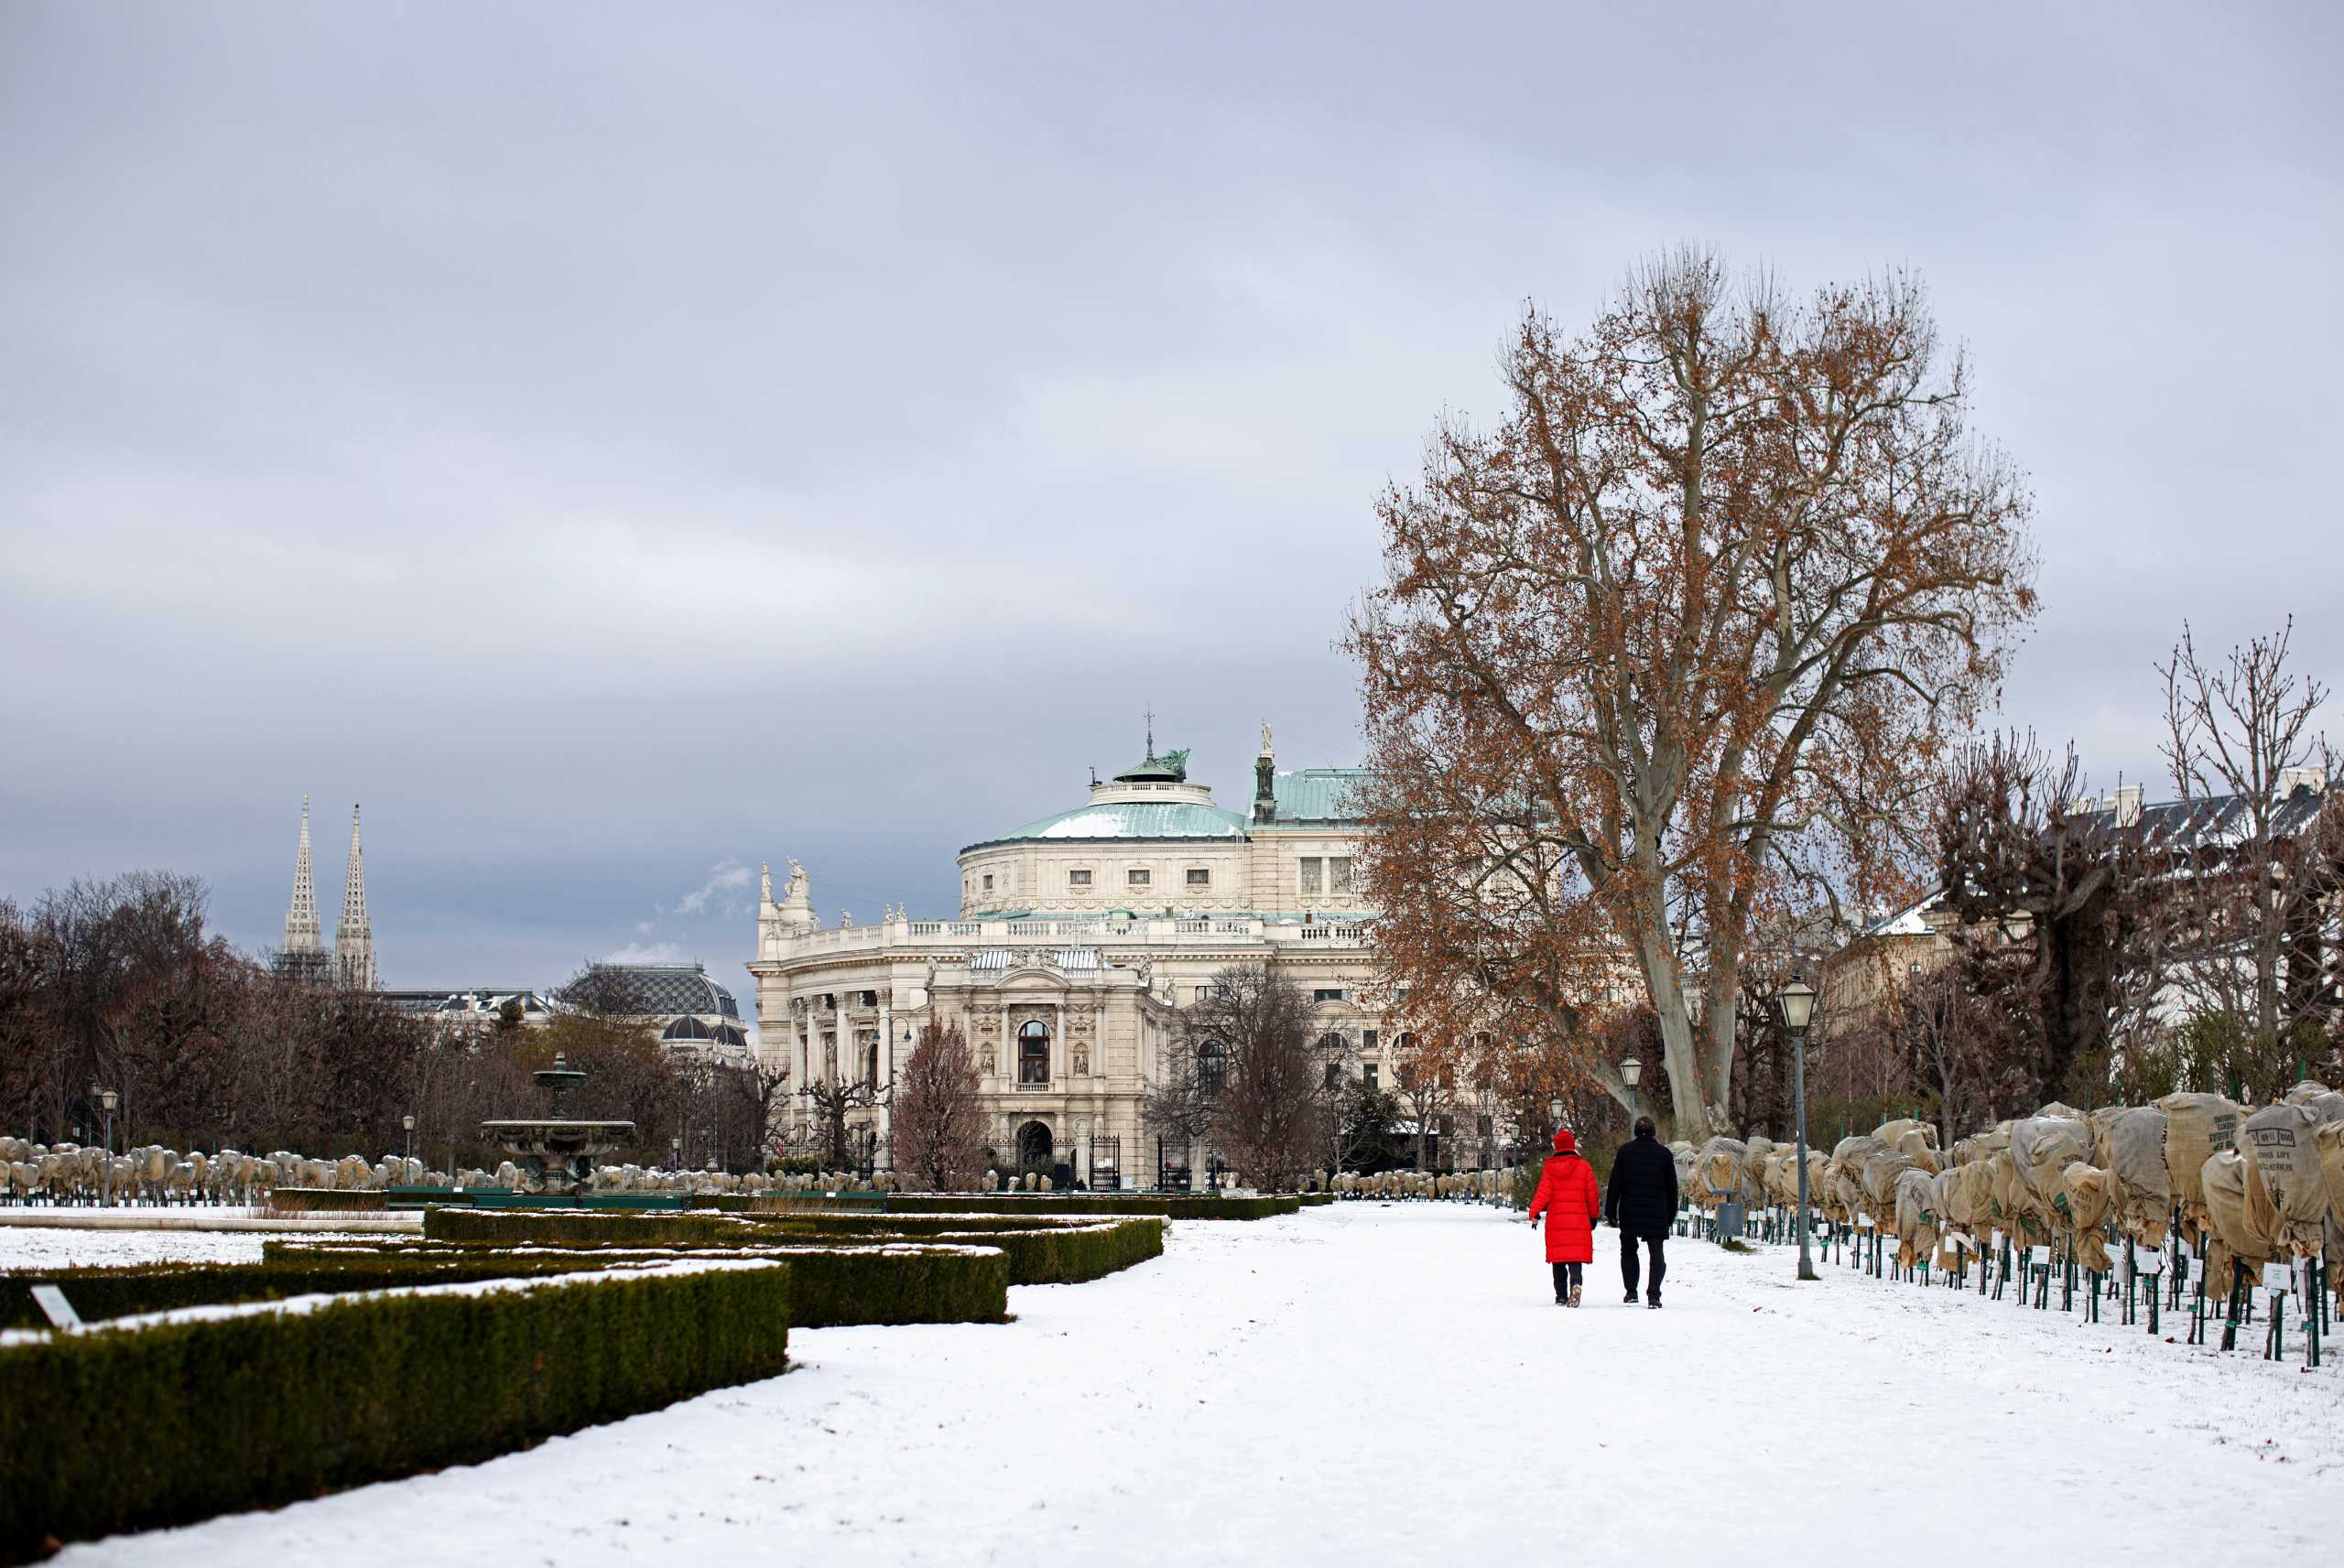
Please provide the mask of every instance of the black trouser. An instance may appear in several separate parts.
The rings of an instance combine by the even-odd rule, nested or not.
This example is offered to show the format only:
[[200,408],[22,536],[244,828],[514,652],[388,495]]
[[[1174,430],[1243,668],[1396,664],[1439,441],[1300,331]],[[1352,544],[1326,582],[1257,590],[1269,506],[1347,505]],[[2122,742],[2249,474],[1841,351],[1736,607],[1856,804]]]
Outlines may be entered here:
[[[1639,1280],[1638,1235],[1622,1230],[1620,1234],[1622,1274],[1626,1293],[1633,1298],[1637,1291]],[[1640,1238],[1650,1252],[1651,1265],[1648,1300],[1658,1300],[1665,1273],[1664,1235],[1656,1233]]]
[[1582,1265],[1578,1262],[1556,1262],[1551,1264],[1556,1297],[1558,1302],[1567,1300],[1569,1291],[1580,1285]]

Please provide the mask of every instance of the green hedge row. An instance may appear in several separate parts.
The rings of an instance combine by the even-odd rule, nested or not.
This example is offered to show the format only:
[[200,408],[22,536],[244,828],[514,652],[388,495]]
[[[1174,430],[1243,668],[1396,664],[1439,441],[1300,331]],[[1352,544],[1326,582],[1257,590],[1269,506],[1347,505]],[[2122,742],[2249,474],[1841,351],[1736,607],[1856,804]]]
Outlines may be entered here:
[[[787,1261],[792,1271],[792,1326],[804,1327],[929,1323],[995,1323],[1006,1317],[1010,1260],[985,1237],[972,1237],[968,1247],[912,1243],[840,1246],[777,1238],[735,1249],[744,1255]],[[674,1260],[672,1253],[603,1247],[517,1255],[469,1245],[424,1242],[382,1249],[387,1259],[420,1271],[454,1263],[463,1267],[504,1267],[506,1271],[562,1271]],[[325,1245],[272,1241],[265,1249],[270,1265],[308,1270],[326,1265],[347,1249]]]
[[1164,1223],[1160,1217],[1148,1217],[1094,1226],[1012,1232],[991,1231],[962,1236],[939,1235],[937,1241],[960,1240],[999,1249],[1006,1254],[1010,1284],[1075,1284],[1091,1281],[1161,1255]]
[[505,1246],[536,1245],[588,1249],[669,1248],[738,1248],[852,1239],[874,1242],[889,1238],[950,1240],[999,1248],[1009,1256],[1009,1283],[1079,1283],[1161,1255],[1163,1219],[1149,1216],[1091,1225],[1016,1227],[1015,1217],[948,1221],[936,1218],[798,1214],[745,1219],[725,1215],[619,1216],[485,1214],[444,1209],[426,1216],[426,1236],[434,1240]]
[[784,1370],[790,1311],[788,1268],[743,1267],[491,1292],[405,1292],[332,1303],[304,1314],[258,1312],[225,1319],[71,1335],[0,1348],[0,1559],[27,1561],[62,1541],[190,1522],[222,1512],[274,1506],[333,1489],[491,1457],[557,1435]]
[[889,1215],[927,1213],[1050,1214],[1109,1217],[1152,1216],[1177,1219],[1219,1220],[1253,1220],[1296,1213],[1301,1206],[1300,1195],[1238,1198],[1198,1195],[1134,1194],[1130,1195],[890,1195],[885,1210]]
[[266,1207],[288,1212],[387,1212],[386,1195],[379,1191],[297,1188],[276,1188],[268,1195]]
[[1299,1207],[1309,1207],[1331,1205],[1336,1199],[1331,1192],[1315,1192],[1299,1195],[1297,1201]]
[[88,1322],[181,1308],[279,1300],[305,1294],[334,1294],[577,1271],[581,1267],[600,1267],[598,1259],[519,1259],[494,1255],[376,1256],[355,1250],[255,1264],[179,1264],[20,1271],[0,1276],[0,1328],[47,1327],[49,1323],[31,1298],[34,1285],[59,1285],[78,1314]]

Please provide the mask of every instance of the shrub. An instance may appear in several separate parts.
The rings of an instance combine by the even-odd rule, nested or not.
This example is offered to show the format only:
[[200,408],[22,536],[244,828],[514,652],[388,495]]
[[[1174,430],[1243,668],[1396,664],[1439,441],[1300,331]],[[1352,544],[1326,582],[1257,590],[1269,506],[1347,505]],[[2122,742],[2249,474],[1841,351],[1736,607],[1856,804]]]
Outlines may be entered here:
[[281,1212],[366,1212],[387,1211],[387,1202],[384,1192],[309,1188],[277,1188],[269,1194],[266,1206]]
[[1027,1196],[999,1195],[890,1195],[885,1206],[888,1214],[1038,1213],[1109,1217],[1155,1216],[1177,1219],[1253,1220],[1296,1213],[1302,1206],[1299,1194],[1242,1198],[1200,1195],[1134,1194],[1129,1195],[1073,1194]]
[[1140,1217],[1110,1224],[1067,1228],[973,1233],[961,1237],[939,1235],[937,1240],[962,1240],[999,1249],[1007,1255],[1010,1284],[1075,1284],[1093,1280],[1162,1255],[1163,1221],[1156,1217]]
[[455,1287],[372,1295],[293,1314],[257,1305],[222,1319],[125,1326],[0,1347],[0,1555],[18,1561],[39,1554],[47,1543],[190,1522],[222,1512],[273,1506],[332,1489],[494,1456],[546,1438],[784,1370],[789,1311],[789,1270],[738,1262],[678,1266],[633,1278],[548,1281],[482,1294]]
[[[1005,1316],[1011,1262],[986,1237],[971,1237],[972,1246],[885,1244],[860,1247],[757,1238],[758,1245],[732,1249],[791,1264],[791,1326],[808,1327],[925,1323],[1001,1322]],[[414,1280],[592,1270],[673,1261],[674,1252],[638,1251],[612,1247],[521,1254],[461,1245],[419,1244],[380,1251],[271,1241],[266,1247],[266,1265],[309,1282],[330,1274],[339,1258],[359,1259],[338,1286],[308,1283],[308,1289],[373,1289],[384,1273],[405,1270]],[[220,1281],[217,1286],[265,1289],[264,1280]],[[39,1282],[66,1283],[69,1299],[80,1306],[79,1286],[51,1276]],[[218,1301],[256,1299],[224,1292],[208,1299]],[[260,1273],[248,1269],[210,1271],[214,1274]]]

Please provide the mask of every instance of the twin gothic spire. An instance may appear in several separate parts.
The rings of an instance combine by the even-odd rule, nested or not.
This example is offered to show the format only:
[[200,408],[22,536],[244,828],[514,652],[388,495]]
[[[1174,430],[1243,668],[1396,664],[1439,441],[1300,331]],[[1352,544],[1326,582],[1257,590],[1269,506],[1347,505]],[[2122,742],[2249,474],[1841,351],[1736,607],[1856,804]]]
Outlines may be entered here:
[[[336,984],[352,989],[376,989],[380,984],[365,898],[359,806],[353,806],[352,836],[345,875],[342,908],[331,960],[331,977]],[[313,876],[309,798],[304,795],[292,897],[285,923],[285,940],[276,965],[281,972],[321,982],[328,978],[329,963],[318,913]]]

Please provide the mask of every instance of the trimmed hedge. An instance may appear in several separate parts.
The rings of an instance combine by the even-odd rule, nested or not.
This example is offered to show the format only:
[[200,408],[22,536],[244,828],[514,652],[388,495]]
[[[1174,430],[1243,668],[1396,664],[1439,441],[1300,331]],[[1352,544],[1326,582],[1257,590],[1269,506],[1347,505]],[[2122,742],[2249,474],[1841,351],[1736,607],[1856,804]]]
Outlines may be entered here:
[[1297,1213],[1302,1205],[1300,1194],[1243,1198],[1171,1195],[890,1195],[886,1207],[888,1214],[1015,1214],[1031,1209],[1036,1213],[1106,1217],[1158,1217],[1176,1219],[1215,1220],[1253,1220]]
[[1161,1256],[1164,1221],[1150,1216],[1114,1223],[1062,1229],[972,1233],[963,1237],[939,1235],[939,1241],[962,1240],[1000,1249],[1007,1255],[1010,1284],[1079,1284]]
[[278,1505],[330,1490],[488,1458],[558,1435],[785,1370],[790,1270],[754,1266],[570,1283],[497,1292],[413,1292],[329,1303],[305,1314],[260,1311],[225,1319],[53,1336],[38,1343],[0,1347],[0,1558],[30,1560],[58,1542],[190,1522],[222,1512]]
[[341,1212],[387,1213],[387,1203],[385,1193],[378,1191],[301,1188],[276,1188],[268,1194],[265,1207],[285,1212]]
[[1335,1200],[1335,1195],[1330,1192],[1315,1192],[1308,1194],[1300,1195],[1297,1201],[1300,1207],[1312,1207],[1331,1205]]
[[79,1315],[90,1322],[181,1308],[280,1300],[305,1294],[330,1294],[577,1271],[581,1267],[600,1267],[599,1260],[519,1259],[482,1254],[372,1254],[359,1249],[330,1253],[320,1249],[316,1256],[257,1264],[174,1264],[21,1271],[0,1276],[0,1328],[46,1328],[49,1321],[31,1299],[33,1285],[59,1285]]
[[1009,1256],[1009,1283],[1080,1283],[1161,1255],[1163,1221],[1152,1215],[1087,1225],[1026,1225],[1021,1228],[1015,1217],[987,1216],[950,1222],[934,1217],[799,1214],[743,1218],[722,1215],[618,1216],[484,1214],[433,1210],[426,1219],[426,1236],[440,1241],[582,1248],[754,1248],[834,1238],[879,1241],[893,1235],[997,1247]]
[[[762,1238],[735,1250],[787,1261],[792,1270],[792,1324],[796,1327],[950,1323],[997,1323],[1005,1319],[1011,1260],[985,1237],[971,1237],[968,1245],[917,1244],[840,1246]],[[460,1269],[465,1277],[570,1271],[676,1260],[673,1253],[604,1247],[518,1255],[465,1244],[412,1244],[376,1251],[274,1241],[266,1244],[264,1265],[310,1280],[331,1270],[339,1258],[361,1259],[351,1283],[310,1289],[371,1289],[368,1270],[407,1270],[418,1281]],[[67,1284],[69,1299],[80,1304],[75,1286],[59,1276],[27,1281]],[[250,1295],[219,1295],[212,1300],[259,1299]]]

